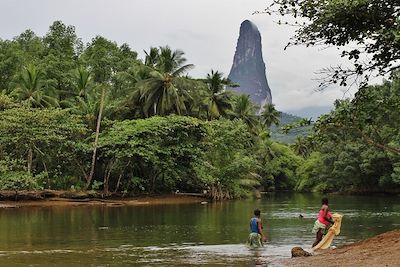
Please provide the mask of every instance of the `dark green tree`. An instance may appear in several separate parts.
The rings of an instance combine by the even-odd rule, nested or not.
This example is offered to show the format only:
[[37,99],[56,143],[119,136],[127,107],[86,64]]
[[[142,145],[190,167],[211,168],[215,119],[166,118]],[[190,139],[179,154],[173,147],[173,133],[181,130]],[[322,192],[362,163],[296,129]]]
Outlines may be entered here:
[[233,106],[233,110],[231,116],[232,118],[241,119],[249,128],[253,132],[257,130],[259,125],[259,120],[256,114],[257,109],[256,108],[256,107],[251,100],[249,95],[241,95],[234,97]]
[[211,73],[207,74],[207,78],[204,81],[208,86],[209,95],[205,101],[207,108],[208,119],[218,118],[222,116],[226,117],[232,109],[232,100],[233,96],[231,92],[226,90],[226,87],[233,87],[236,85],[228,79],[223,77],[223,74],[217,71],[215,72],[211,69]]
[[14,96],[25,105],[28,107],[43,107],[58,106],[58,100],[54,92],[53,88],[46,83],[45,75],[43,71],[37,68],[33,65],[28,65],[22,72],[15,81],[14,89],[11,94]]
[[72,70],[76,69],[78,65],[78,58],[82,48],[81,40],[78,38],[75,32],[75,27],[70,25],[68,26],[60,21],[55,21],[50,27],[48,33],[44,36],[43,41],[45,47],[43,53],[40,66],[46,74],[46,79],[51,81],[55,89],[57,90],[60,100],[63,100],[71,94],[72,86]]
[[[185,64],[186,58],[183,57],[184,53],[179,50],[172,51],[167,45],[166,47],[161,47],[157,50],[152,47],[146,58],[147,58],[151,55],[156,58],[151,60],[151,65],[155,59],[154,68],[150,73],[150,78],[146,79],[140,84],[141,96],[144,100],[145,103],[143,108],[146,115],[149,116],[154,115],[183,114],[187,113],[186,102],[191,98],[186,88],[179,86],[179,78],[194,66],[191,64]],[[150,61],[150,59],[146,59],[146,63]],[[155,56],[153,54],[155,53],[159,53]]]
[[280,112],[276,110],[274,105],[269,103],[266,103],[263,107],[261,114],[261,122],[264,126],[265,127],[270,127],[272,124],[279,125],[279,121],[281,113]]

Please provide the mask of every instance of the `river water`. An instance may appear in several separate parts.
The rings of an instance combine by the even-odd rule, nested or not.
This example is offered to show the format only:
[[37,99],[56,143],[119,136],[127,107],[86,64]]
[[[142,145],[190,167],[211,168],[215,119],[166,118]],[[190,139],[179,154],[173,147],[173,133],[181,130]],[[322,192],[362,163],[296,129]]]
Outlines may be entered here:
[[[0,210],[0,266],[55,266],[59,267],[86,266],[227,266],[279,266],[279,259],[290,257],[290,249],[296,245],[308,249],[315,238],[310,232],[320,207],[321,196],[316,194],[304,194],[282,193],[268,195],[259,200],[239,200],[220,203],[145,206],[103,207],[56,207],[5,209]],[[400,197],[375,195],[367,196],[349,196],[331,195],[329,198],[331,211],[344,214],[341,233],[334,241],[334,245],[339,245],[370,237],[389,230],[400,228]],[[249,220],[255,207],[261,209],[264,229],[269,242],[261,249],[248,249],[245,244],[248,233]],[[298,218],[301,213],[303,218]]]

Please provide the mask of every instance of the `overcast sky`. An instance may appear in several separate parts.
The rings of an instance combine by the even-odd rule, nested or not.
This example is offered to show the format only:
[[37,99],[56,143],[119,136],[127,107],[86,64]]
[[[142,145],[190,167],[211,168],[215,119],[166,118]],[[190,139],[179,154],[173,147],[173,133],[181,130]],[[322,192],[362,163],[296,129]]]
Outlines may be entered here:
[[194,77],[203,77],[212,69],[222,71],[227,77],[231,66],[241,23],[245,18],[253,21],[261,31],[264,59],[266,66],[267,78],[272,92],[273,102],[279,110],[295,113],[299,110],[310,107],[322,107],[331,106],[334,100],[343,97],[344,91],[339,88],[331,88],[322,93],[314,92],[318,84],[314,79],[318,77],[315,72],[322,68],[340,63],[339,52],[334,48],[326,49],[316,48],[294,47],[284,51],[284,47],[295,29],[289,26],[280,26],[273,22],[274,18],[267,15],[252,15],[253,11],[265,9],[269,2],[264,0],[33,0],[0,0],[0,39],[10,39],[29,28],[42,37],[52,22],[60,19],[66,24],[75,26],[77,34],[86,43],[97,35],[101,35],[120,44],[127,43],[143,57],[143,50],[147,50],[151,46],[161,46],[168,45],[175,49],[183,49],[189,62],[197,66],[189,74]]

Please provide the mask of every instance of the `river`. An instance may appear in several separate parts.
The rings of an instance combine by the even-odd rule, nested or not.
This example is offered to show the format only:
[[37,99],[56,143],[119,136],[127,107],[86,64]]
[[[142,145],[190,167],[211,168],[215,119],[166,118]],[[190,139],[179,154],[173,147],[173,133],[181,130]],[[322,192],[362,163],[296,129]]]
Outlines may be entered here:
[[[311,229],[320,206],[321,196],[316,194],[281,193],[267,195],[259,200],[240,200],[217,203],[143,206],[95,207],[56,207],[5,209],[0,210],[0,266],[48,266],[52,267],[93,266],[234,266],[279,266],[279,259],[290,257],[290,249],[295,246],[309,248],[314,239]],[[400,227],[400,204],[399,197],[378,195],[362,196],[329,195],[330,209],[344,215],[341,234],[334,240],[334,245],[344,244],[367,238]],[[249,220],[255,207],[261,209],[264,228],[268,241],[265,247],[256,250],[247,248],[244,243],[247,237]],[[304,218],[299,218],[300,213]]]

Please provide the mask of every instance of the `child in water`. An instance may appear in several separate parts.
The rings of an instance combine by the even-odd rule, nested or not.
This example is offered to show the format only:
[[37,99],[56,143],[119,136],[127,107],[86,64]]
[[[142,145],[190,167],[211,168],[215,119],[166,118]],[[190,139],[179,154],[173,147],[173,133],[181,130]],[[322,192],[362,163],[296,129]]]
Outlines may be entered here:
[[331,213],[330,213],[328,205],[328,199],[323,197],[322,202],[322,206],[319,212],[318,218],[315,222],[314,226],[312,230],[312,233],[316,234],[316,239],[312,246],[313,247],[314,247],[321,241],[324,234],[325,234],[329,224],[334,224],[334,222],[332,219]]
[[264,235],[262,230],[263,230],[262,222],[260,216],[261,213],[259,209],[255,209],[254,212],[254,216],[250,221],[250,232],[248,240],[249,245],[258,247],[262,246],[262,241],[266,241],[266,237]]

